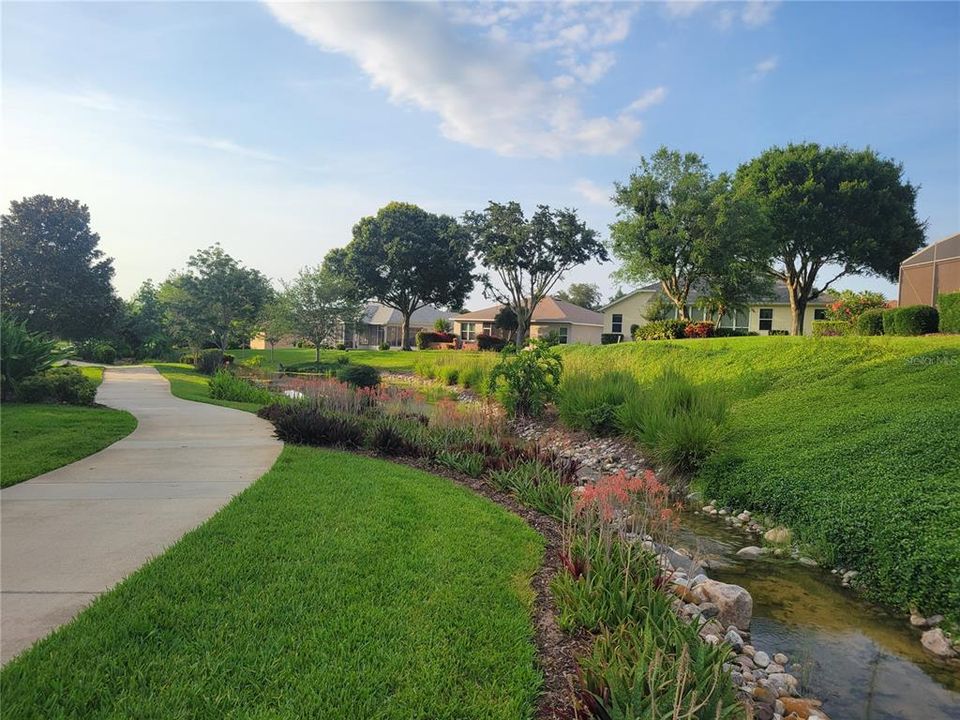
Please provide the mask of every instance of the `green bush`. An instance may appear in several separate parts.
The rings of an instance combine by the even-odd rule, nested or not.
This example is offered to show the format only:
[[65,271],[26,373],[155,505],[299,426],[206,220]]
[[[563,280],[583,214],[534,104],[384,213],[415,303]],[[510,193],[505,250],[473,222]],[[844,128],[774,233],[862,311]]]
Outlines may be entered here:
[[812,333],[814,337],[833,337],[850,335],[852,327],[850,323],[846,321],[834,320],[814,320],[812,323]]
[[117,351],[110,343],[101,342],[94,346],[92,354],[92,361],[97,363],[110,364],[114,363],[117,357]]
[[390,344],[386,342],[383,342],[379,344],[379,350],[382,351],[389,351],[391,348]]
[[878,336],[883,334],[883,315],[885,310],[874,308],[863,311],[855,322],[856,334],[863,336]]
[[394,457],[418,457],[427,453],[427,443],[423,434],[423,425],[416,421],[393,417],[383,417],[373,423],[372,427],[368,430],[367,443],[368,447],[379,454]]
[[358,448],[363,446],[366,435],[366,426],[362,419],[355,416],[322,409],[318,406],[310,403],[269,404],[257,412],[259,416],[267,419],[274,424],[276,436],[285,442],[317,446],[334,446],[350,448]]
[[58,367],[23,379],[17,386],[16,399],[21,402],[30,403],[50,402],[77,405],[93,405],[97,389],[94,381],[84,376],[79,368],[71,367]]
[[212,375],[224,365],[224,355],[222,351],[218,349],[206,349],[200,351],[195,360],[194,366],[197,371],[203,374]]
[[459,375],[459,368],[455,366],[446,366],[438,368],[437,379],[446,385],[455,385],[458,383]]
[[356,387],[377,387],[380,383],[380,373],[375,367],[359,364],[353,364],[349,365],[341,365],[336,374],[338,379]]
[[562,421],[571,428],[590,431],[602,435],[613,434],[619,430],[617,418],[618,410],[630,396],[638,393],[638,383],[630,374],[620,371],[611,371],[596,375],[585,373],[567,374],[564,378],[559,390],[557,400],[557,410]]
[[939,331],[942,333],[960,333],[960,292],[945,294],[938,295],[939,315]]
[[5,400],[13,396],[22,380],[51,368],[56,362],[68,356],[71,349],[60,349],[58,343],[42,334],[29,331],[25,322],[18,322],[3,313],[0,317],[0,398]]
[[915,305],[913,306],[899,307],[885,311],[883,317],[883,331],[885,335],[913,336],[938,332],[939,320],[937,309],[926,305]]
[[209,383],[209,394],[211,398],[230,401],[263,404],[267,404],[275,400],[276,396],[268,390],[258,386],[246,379],[239,377],[229,370],[221,369],[214,374]]
[[681,339],[685,337],[686,328],[690,323],[685,320],[657,320],[641,326],[637,326],[633,333],[633,340],[650,340]]
[[622,333],[601,333],[601,344],[603,345],[620,343],[623,339]]
[[562,373],[562,361],[543,340],[531,340],[529,347],[517,351],[512,345],[503,351],[500,361],[491,372],[489,383],[508,412],[515,416],[539,416],[543,411],[547,403],[552,401],[555,397]]

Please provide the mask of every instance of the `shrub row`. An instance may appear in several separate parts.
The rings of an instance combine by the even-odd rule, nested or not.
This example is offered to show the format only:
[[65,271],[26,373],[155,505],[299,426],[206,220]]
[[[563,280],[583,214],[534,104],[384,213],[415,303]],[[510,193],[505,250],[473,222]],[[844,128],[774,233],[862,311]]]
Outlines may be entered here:
[[227,369],[219,369],[209,381],[209,396],[214,399],[249,403],[266,404],[270,403],[276,399],[276,395],[265,388],[257,385],[247,379],[240,377]]
[[71,367],[58,367],[25,378],[18,383],[16,390],[16,399],[21,402],[30,403],[60,403],[76,405],[93,405],[96,393],[96,384],[90,379],[84,376],[79,368]]
[[491,335],[480,333],[476,338],[478,350],[485,351],[500,351],[508,344],[508,340]]
[[915,305],[885,310],[882,320],[884,335],[902,335],[909,336],[938,332],[939,320],[937,309],[927,305]]
[[335,378],[356,387],[377,387],[380,383],[381,379],[379,370],[371,366],[360,364],[351,364],[347,355],[341,355],[333,362],[315,362],[301,363],[280,367],[281,372],[309,374],[316,374]]
[[939,331],[943,333],[960,333],[960,292],[945,294],[940,294],[938,298],[939,312]]
[[419,331],[415,337],[415,342],[417,347],[422,350],[427,349],[431,343],[452,343],[457,340],[457,336],[447,332],[431,331]]

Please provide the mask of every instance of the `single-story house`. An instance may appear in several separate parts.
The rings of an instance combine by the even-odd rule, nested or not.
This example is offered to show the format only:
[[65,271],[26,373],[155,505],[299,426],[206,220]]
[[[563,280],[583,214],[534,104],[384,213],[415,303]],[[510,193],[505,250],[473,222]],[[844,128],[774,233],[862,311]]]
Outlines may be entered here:
[[[546,297],[538,303],[531,319],[530,336],[534,338],[545,337],[554,332],[560,344],[584,343],[589,344],[599,344],[604,321],[603,314],[573,304],[550,297]],[[477,335],[486,334],[498,337],[506,337],[510,334],[493,327],[494,320],[504,305],[499,304],[453,317],[454,334],[458,335],[465,344],[476,341]]]
[[937,306],[938,294],[946,294],[960,291],[960,232],[927,246],[905,260],[900,265],[898,306],[907,306],[921,304]]
[[[402,343],[402,316],[400,312],[376,302],[366,304],[362,318],[359,323],[345,326],[342,322],[328,342],[332,345],[342,343],[349,348],[368,349],[376,349],[385,342],[392,347],[400,347]],[[438,317],[449,321],[455,314],[428,305],[415,311],[411,317],[410,340],[412,346],[418,331],[432,331]],[[259,333],[250,340],[250,348],[260,350],[269,348],[263,333]],[[293,335],[283,337],[276,348],[294,348],[299,338]]]
[[[770,296],[751,303],[747,308],[720,318],[719,327],[756,332],[763,335],[773,331],[790,331],[792,327],[792,316],[786,284],[778,280],[774,285]],[[656,282],[642,287],[615,299],[602,308],[604,320],[604,333],[619,334],[626,340],[631,340],[631,327],[635,325],[642,326],[648,322],[644,317],[648,304],[659,295],[663,295],[660,283]],[[824,294],[809,302],[805,313],[803,326],[804,334],[812,334],[812,321],[826,319],[826,306],[835,301],[831,295]],[[686,310],[689,318],[694,321],[712,320],[704,310],[695,306],[698,293],[694,288],[689,294]],[[672,308],[671,317],[677,317],[676,308]]]
[[[403,317],[399,311],[376,302],[367,304],[362,318],[358,324],[340,325],[334,343],[344,343],[349,348],[376,349],[383,343],[399,348],[402,344],[402,329]],[[432,306],[425,306],[415,311],[411,316],[409,338],[412,346],[418,331],[433,331],[436,321],[441,318],[449,321],[455,314]]]

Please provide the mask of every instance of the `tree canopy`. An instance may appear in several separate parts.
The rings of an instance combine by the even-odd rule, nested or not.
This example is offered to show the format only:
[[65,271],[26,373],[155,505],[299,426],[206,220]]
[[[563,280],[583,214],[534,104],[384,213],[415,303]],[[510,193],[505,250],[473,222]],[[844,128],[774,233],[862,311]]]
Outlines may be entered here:
[[400,312],[403,317],[402,348],[410,349],[410,317],[417,309],[429,305],[448,307],[459,307],[473,288],[473,267],[467,235],[453,217],[430,213],[411,203],[391,202],[372,216],[364,217],[353,227],[353,241],[341,252],[330,253],[326,264],[331,271],[342,274],[364,299],[373,299]]
[[[762,219],[762,230],[771,246],[770,272],[787,285],[793,316],[793,334],[802,334],[805,307],[844,275],[871,274],[896,280],[900,262],[923,245],[925,225],[916,217],[917,188],[904,179],[902,166],[890,159],[882,158],[873,149],[855,150],[845,147],[823,147],[812,142],[771,148],[737,170],[733,190],[739,198],[756,203]],[[821,270],[830,273],[821,280]]]
[[573,283],[565,290],[558,291],[554,296],[558,300],[568,302],[578,306],[593,310],[598,310],[602,304],[602,296],[597,285],[588,283]]
[[320,347],[332,339],[341,323],[346,326],[357,322],[362,315],[363,305],[356,300],[348,279],[324,267],[308,267],[302,269],[294,281],[285,287],[283,306],[288,310],[291,329],[297,334],[310,340],[316,346],[316,361],[320,361]]
[[754,205],[731,194],[731,178],[725,174],[714,176],[700,155],[673,151],[661,146],[649,159],[641,158],[640,165],[625,184],[617,183],[614,199],[618,209],[618,219],[611,226],[611,250],[623,263],[614,275],[619,279],[635,283],[659,281],[663,292],[674,305],[680,318],[686,318],[689,293],[694,289],[703,290],[712,287],[715,294],[729,295],[729,290],[740,290],[760,275],[769,254],[762,241],[765,236],[754,231],[759,220]]
[[474,251],[481,264],[489,272],[482,276],[486,296],[509,307],[517,316],[516,342],[521,345],[528,336],[532,315],[540,301],[547,296],[567,271],[592,259],[607,260],[607,252],[594,231],[587,227],[572,209],[553,209],[541,204],[528,221],[518,202],[499,203],[491,202],[483,212],[467,212],[464,217],[464,224],[470,232]]
[[11,202],[9,213],[0,217],[0,230],[3,242],[0,257],[0,300],[3,310],[26,322],[30,330],[47,332],[64,339],[81,340],[97,336],[112,325],[120,305],[111,284],[114,273],[113,262],[99,248],[100,236],[90,228],[90,209],[78,201],[46,195],[37,195]]
[[225,352],[232,338],[240,342],[248,340],[254,332],[263,306],[273,297],[274,292],[267,278],[259,271],[242,265],[223,250],[217,243],[190,256],[186,272],[173,274],[161,287],[158,294],[165,309],[169,323],[178,340],[197,349],[209,341]]

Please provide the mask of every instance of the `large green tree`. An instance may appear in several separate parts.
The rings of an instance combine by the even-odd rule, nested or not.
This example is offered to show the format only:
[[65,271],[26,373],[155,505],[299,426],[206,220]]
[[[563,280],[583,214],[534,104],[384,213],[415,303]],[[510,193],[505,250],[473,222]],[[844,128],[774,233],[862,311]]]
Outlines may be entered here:
[[328,266],[303,268],[291,284],[285,286],[284,303],[289,311],[292,330],[298,335],[311,341],[316,349],[316,362],[320,362],[320,350],[323,345],[331,341],[340,325],[349,326],[358,321],[363,311],[363,304],[356,299],[356,294],[348,278],[334,271]]
[[557,300],[568,302],[578,306],[593,310],[598,310],[602,303],[602,297],[597,285],[588,283],[573,283],[565,290],[558,291],[554,296]]
[[842,277],[853,274],[870,274],[896,280],[900,262],[923,245],[925,225],[916,216],[917,188],[904,179],[902,165],[877,154],[873,149],[855,150],[845,147],[823,147],[812,142],[771,148],[737,170],[733,189],[738,197],[755,202],[762,215],[765,233],[772,247],[770,273],[787,285],[793,318],[792,334],[802,334],[806,306]]
[[330,254],[325,262],[329,270],[342,274],[364,299],[373,299],[400,312],[403,319],[402,332],[402,349],[410,350],[410,318],[417,309],[430,305],[449,307],[459,307],[473,288],[473,267],[467,235],[453,217],[430,213],[411,203],[391,202],[374,215],[362,218],[353,228],[353,239],[343,252]]
[[[483,212],[467,212],[464,217],[464,224],[471,234],[474,252],[487,272],[482,278],[485,294],[492,299],[509,307],[517,317],[516,344],[523,345],[528,335],[532,317],[537,306],[569,269],[593,259],[607,260],[607,251],[592,229],[588,228],[573,209],[553,209],[541,204],[528,220],[517,202],[499,203],[491,202]],[[497,279],[491,278],[490,271]]]
[[695,153],[682,153],[661,147],[649,158],[641,158],[640,165],[626,183],[616,183],[615,202],[618,208],[617,220],[611,225],[611,249],[623,264],[614,274],[615,278],[633,283],[659,281],[663,294],[674,304],[679,318],[686,318],[690,290],[706,291],[715,281],[728,279],[735,275],[741,281],[759,274],[768,255],[761,234],[756,231],[758,219],[754,205],[731,194],[731,179],[727,174],[713,175],[704,160]]
[[90,209],[78,201],[46,195],[37,195],[11,202],[10,211],[0,218],[2,249],[0,253],[0,301],[3,311],[25,320],[31,330],[48,332],[60,338],[79,340],[99,336],[111,328],[120,305],[112,287],[113,263],[99,248],[100,236],[90,228]]
[[130,346],[137,358],[163,358],[172,350],[172,339],[167,329],[164,308],[159,297],[159,287],[148,278],[140,287],[135,295],[128,301],[124,303],[123,310],[118,326],[118,332],[124,343]]
[[223,250],[218,243],[198,252],[189,259],[186,271],[172,275],[161,287],[158,294],[165,308],[168,321],[180,339],[196,349],[208,342],[225,351],[232,339],[238,342],[247,341],[256,330],[256,324],[263,307],[272,297],[274,292],[268,279],[259,271],[242,265]]

